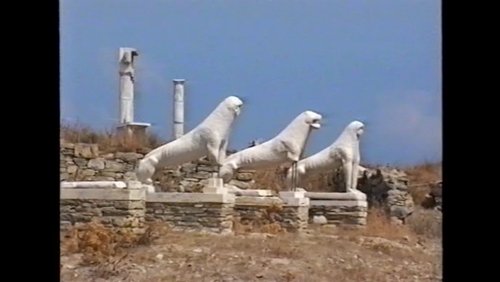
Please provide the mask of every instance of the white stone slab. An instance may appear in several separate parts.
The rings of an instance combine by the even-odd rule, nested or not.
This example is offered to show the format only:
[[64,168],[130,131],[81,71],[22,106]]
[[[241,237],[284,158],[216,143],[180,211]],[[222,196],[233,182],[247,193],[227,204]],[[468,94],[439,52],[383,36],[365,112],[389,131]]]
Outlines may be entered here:
[[264,197],[244,196],[239,196],[241,197],[236,197],[236,202],[235,200],[236,205],[271,205],[276,204],[274,205],[279,205],[283,204],[283,202],[280,198],[276,197]]
[[264,197],[269,197],[274,196],[273,191],[269,190],[259,189],[251,189],[243,190],[244,189],[237,191],[236,190],[235,195],[240,196],[245,196]]
[[179,203],[235,203],[235,196],[232,194],[201,193],[184,193],[174,192],[170,193],[166,192],[162,192],[160,193],[148,193],[146,196],[146,201],[149,202]]
[[202,191],[206,194],[228,194],[229,192],[229,190],[227,188],[223,187],[215,187],[205,186]]
[[212,177],[208,179],[208,182],[205,187],[204,185],[203,192],[204,193],[208,193],[225,194],[229,193],[229,190],[225,187],[224,186],[223,179],[219,178],[212,176],[214,177]]
[[356,211],[350,212],[328,212],[328,211],[324,214],[328,217],[333,216],[337,217],[341,216],[358,217],[362,217],[366,218],[367,216],[367,212]]
[[284,204],[290,206],[309,206],[310,204],[310,199],[308,198],[298,198],[284,197],[286,198],[281,198]]
[[134,180],[131,180],[126,182],[127,188],[128,189],[143,189],[145,185],[138,181]]
[[325,199],[344,200],[366,200],[366,196],[364,193],[360,192],[306,192],[304,195],[312,200],[315,199]]
[[136,189],[132,190],[128,189],[104,189],[86,188],[82,189],[76,188],[72,188],[68,189],[61,189],[60,199],[82,199],[105,200],[145,200],[145,189]]
[[62,181],[59,188],[64,189],[77,188],[82,189],[91,188],[96,189],[117,188],[126,188],[127,186],[125,182],[121,181],[78,181],[70,182]]
[[357,207],[367,207],[367,201],[359,200],[312,200],[310,201],[310,205],[311,207],[318,206],[332,206]]
[[279,194],[280,197],[283,198],[305,198],[306,192],[304,191],[280,191]]

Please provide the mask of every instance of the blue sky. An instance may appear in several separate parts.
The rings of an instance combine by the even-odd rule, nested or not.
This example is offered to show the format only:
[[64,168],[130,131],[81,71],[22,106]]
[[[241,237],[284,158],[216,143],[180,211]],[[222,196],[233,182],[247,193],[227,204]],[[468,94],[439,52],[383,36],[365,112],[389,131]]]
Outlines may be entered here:
[[97,129],[112,128],[118,121],[118,47],[135,47],[139,53],[136,63],[136,121],[153,123],[152,130],[166,140],[172,136],[172,78],[186,78],[186,132],[194,127],[227,96],[236,95],[245,98],[246,104],[231,134],[230,148],[241,149],[254,139],[266,140],[276,135],[297,115],[305,110],[313,110],[325,115],[324,127],[313,133],[306,149],[306,155],[310,155],[331,144],[350,121],[358,119],[366,123],[365,134],[361,141],[362,162],[399,165],[410,165],[425,161],[442,160],[441,93],[441,1],[429,0],[350,0],[323,0],[195,1],[67,0],[61,0],[61,72],[61,120],[84,123]]

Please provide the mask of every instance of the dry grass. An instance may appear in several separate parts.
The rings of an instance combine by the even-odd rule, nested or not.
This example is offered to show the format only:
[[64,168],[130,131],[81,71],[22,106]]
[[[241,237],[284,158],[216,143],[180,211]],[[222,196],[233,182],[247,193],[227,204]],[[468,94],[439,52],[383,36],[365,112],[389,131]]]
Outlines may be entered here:
[[[286,181],[285,181],[287,169],[291,166],[287,165],[283,165],[274,169],[256,170],[253,177],[255,183],[254,185],[255,189],[269,189],[276,192],[283,190],[283,187],[286,187]],[[329,172],[327,173],[320,173],[309,176],[311,177],[304,178],[299,181],[298,186],[303,188],[309,191],[335,191],[335,185],[333,182],[333,172]]]
[[124,231],[120,232],[116,232],[96,221],[80,225],[71,228],[62,235],[61,246],[61,254],[83,253],[83,262],[86,264],[95,264],[109,262],[109,258],[122,254],[124,249],[139,245],[148,245],[155,239],[159,237],[159,234],[164,234],[166,230],[163,225],[149,225],[144,234],[140,235]]
[[370,208],[368,212],[367,219],[367,223],[364,228],[354,229],[340,229],[340,234],[353,238],[361,236],[379,237],[394,240],[398,240],[406,238],[408,239],[414,237],[415,235],[410,228],[406,225],[398,225],[394,224],[383,210],[379,208]]
[[367,219],[367,225],[363,228],[354,229],[350,228],[341,228],[338,230],[333,230],[333,234],[339,234],[347,237],[354,241],[361,236],[378,237],[393,240],[413,240],[423,236],[430,239],[440,239],[442,236],[442,221],[440,212],[433,210],[427,210],[423,208],[416,208],[412,215],[408,217],[405,224],[394,224],[383,210],[378,208],[369,208]]
[[[413,248],[412,244],[392,243],[388,240],[375,241],[367,239],[363,242],[344,238],[346,236],[331,236],[321,232],[317,232],[304,236],[292,233],[268,234],[250,234],[225,236],[196,233],[184,233],[167,230],[157,231],[157,235],[151,235],[151,244],[147,246],[136,245],[121,252],[116,252],[103,262],[83,267],[74,260],[70,262],[65,257],[61,273],[62,281],[241,281],[398,281],[439,281],[440,273],[440,257],[433,253],[425,253]],[[383,223],[384,228],[374,228],[369,234],[386,234],[391,230]],[[354,238],[359,239],[364,235],[358,234]],[[67,268],[68,263],[77,266]],[[402,278],[396,280],[396,275]]]
[[413,198],[415,204],[419,206],[424,205],[426,200],[426,196],[430,191],[433,184],[442,179],[442,163],[441,162],[437,163],[426,163],[406,168],[401,168],[407,173],[409,180],[410,186],[409,190]]
[[438,239],[442,237],[442,225],[441,214],[439,211],[429,210],[423,208],[417,207],[413,213],[413,214],[408,217],[405,224],[394,224],[382,209],[378,208],[369,208],[366,227],[359,229],[341,229],[339,234],[354,237],[364,236],[385,238],[391,240],[412,240],[422,236],[431,239]]
[[412,196],[415,205],[420,206],[425,206],[427,201],[427,195],[429,194],[430,190],[430,185],[422,185],[420,186],[416,186],[410,187],[409,191]]
[[412,235],[410,231],[406,225],[398,225],[394,224],[383,210],[374,208],[369,210],[367,218],[367,224],[366,228],[361,233],[366,236],[372,236],[381,237],[389,239],[399,239],[407,237]]
[[408,218],[407,223],[408,226],[415,234],[424,236],[428,238],[442,238],[442,216],[439,211],[423,209],[424,208],[417,208],[412,215]]
[[315,192],[334,192],[338,191],[338,190],[334,182],[334,178],[335,172],[334,171],[330,172],[323,172],[312,175],[304,179],[300,183],[302,187],[308,191]]
[[116,276],[126,268],[125,262],[131,248],[142,246],[149,246],[163,235],[168,234],[169,228],[163,224],[154,223],[147,226],[145,233],[140,235],[124,231],[117,232],[104,226],[96,221],[74,227],[62,234],[60,250],[62,256],[67,256],[75,254],[81,254],[81,258],[79,262],[79,266],[93,266],[92,275],[96,278],[106,279]]
[[427,162],[427,163],[422,164],[414,166],[408,168],[404,168],[404,169],[408,175],[410,182],[415,184],[424,183],[433,183],[439,180],[441,180],[442,176],[442,162],[434,163]]
[[285,166],[281,166],[274,169],[260,170],[256,170],[253,176],[253,180],[256,181],[254,185],[255,189],[268,189],[273,191],[278,192],[285,186],[285,179],[287,167]]
[[145,137],[134,137],[122,136],[117,133],[116,129],[108,129],[101,131],[96,130],[80,123],[63,123],[60,127],[60,136],[65,142],[74,143],[87,143],[98,144],[100,149],[105,152],[114,152],[118,151],[125,152],[136,152],[139,150],[146,148],[151,149],[160,146],[163,142],[155,133],[147,133]]

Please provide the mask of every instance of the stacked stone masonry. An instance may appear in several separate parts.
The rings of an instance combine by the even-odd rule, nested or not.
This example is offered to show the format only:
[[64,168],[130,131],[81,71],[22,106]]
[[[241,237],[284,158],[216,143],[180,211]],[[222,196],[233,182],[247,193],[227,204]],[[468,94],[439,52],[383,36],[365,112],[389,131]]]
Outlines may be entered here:
[[312,205],[309,209],[310,219],[311,224],[314,216],[324,216],[327,220],[328,224],[337,226],[340,225],[366,225],[367,207],[357,206],[352,207],[344,206],[331,206],[323,205],[313,202],[312,201]]
[[366,196],[360,193],[318,193],[310,192],[305,195],[310,198],[309,217],[309,222],[313,224],[314,217],[318,217],[322,216],[326,218],[327,224],[336,226],[340,225],[355,226],[362,226],[366,225],[367,209],[368,205],[366,200]]
[[280,217],[279,213],[282,209],[283,202],[277,197],[262,197],[242,196],[236,198],[234,210],[234,216],[236,220],[243,224],[264,224],[273,223],[279,221]]
[[[125,181],[136,180],[135,169],[138,161],[144,157],[150,150],[145,148],[139,152],[119,152],[111,153],[101,152],[97,144],[75,143],[68,143],[61,140],[60,153],[60,181]],[[211,165],[206,159],[200,159],[175,168],[165,168],[157,171],[153,177],[157,192],[201,192],[203,187],[208,183],[208,180],[217,170],[216,166]],[[241,189],[251,189],[254,187],[253,170],[242,170],[235,175],[235,179],[231,180],[229,183]]]
[[392,219],[397,222],[402,223],[404,222],[406,218],[412,214],[414,210],[414,204],[413,199],[409,191],[409,181],[406,173],[400,170],[381,167],[375,170],[368,168],[359,180],[358,189],[367,195],[368,202],[373,206],[380,206],[384,208]]
[[330,224],[362,225],[366,224],[366,201],[357,201],[348,197],[343,203],[341,199],[333,200],[319,200],[311,201],[307,198],[297,199],[290,199],[273,196],[243,196],[237,197],[232,194],[198,193],[146,193],[146,188],[137,182],[94,182],[96,187],[92,187],[93,182],[65,182],[61,184],[60,217],[62,229],[96,220],[108,227],[121,231],[128,230],[138,234],[145,231],[145,222],[165,222],[175,230],[205,232],[223,234],[232,233],[234,219],[245,224],[260,225],[276,223],[291,233],[307,229],[309,218],[315,215],[324,215]]
[[171,226],[174,230],[204,232],[224,234],[232,233],[233,221],[234,196],[228,198],[229,195],[210,195],[198,193],[185,194],[177,193],[155,193],[147,195],[146,210],[146,220],[149,222],[161,222],[166,223]]
[[310,207],[306,206],[284,205],[281,213],[282,219],[281,224],[283,228],[290,232],[294,232],[296,231],[301,232],[306,230],[308,225],[308,218],[309,208]]
[[258,226],[266,224],[277,223],[289,232],[299,232],[304,230],[307,228],[308,220],[308,206],[302,205],[291,205],[284,203],[282,199],[274,196],[270,197],[262,197],[242,196],[236,198],[234,213],[235,219],[243,224]]
[[[145,230],[145,201],[139,190],[117,189],[62,189],[60,203],[60,216],[61,230],[66,230],[72,226],[76,226],[93,221],[97,221],[107,227],[122,232],[132,232],[136,234],[142,234]],[[139,195],[131,195],[132,193],[139,194]],[[103,196],[106,192],[107,196]]]

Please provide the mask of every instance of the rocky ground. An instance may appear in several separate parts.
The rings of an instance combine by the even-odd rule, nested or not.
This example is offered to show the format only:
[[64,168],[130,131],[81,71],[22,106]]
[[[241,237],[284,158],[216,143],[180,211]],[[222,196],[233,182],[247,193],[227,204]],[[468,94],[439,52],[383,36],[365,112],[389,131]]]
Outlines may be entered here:
[[289,234],[280,232],[276,234],[250,233],[235,235],[214,235],[194,233],[183,233],[164,230],[151,237],[149,242],[122,249],[111,255],[102,258],[93,265],[86,254],[63,251],[61,258],[61,281],[375,281],[442,281],[442,263],[441,240],[437,237],[431,238],[410,232],[406,228],[389,225],[378,225],[378,227],[369,226],[366,230],[343,230],[324,227],[313,227],[305,234]]

